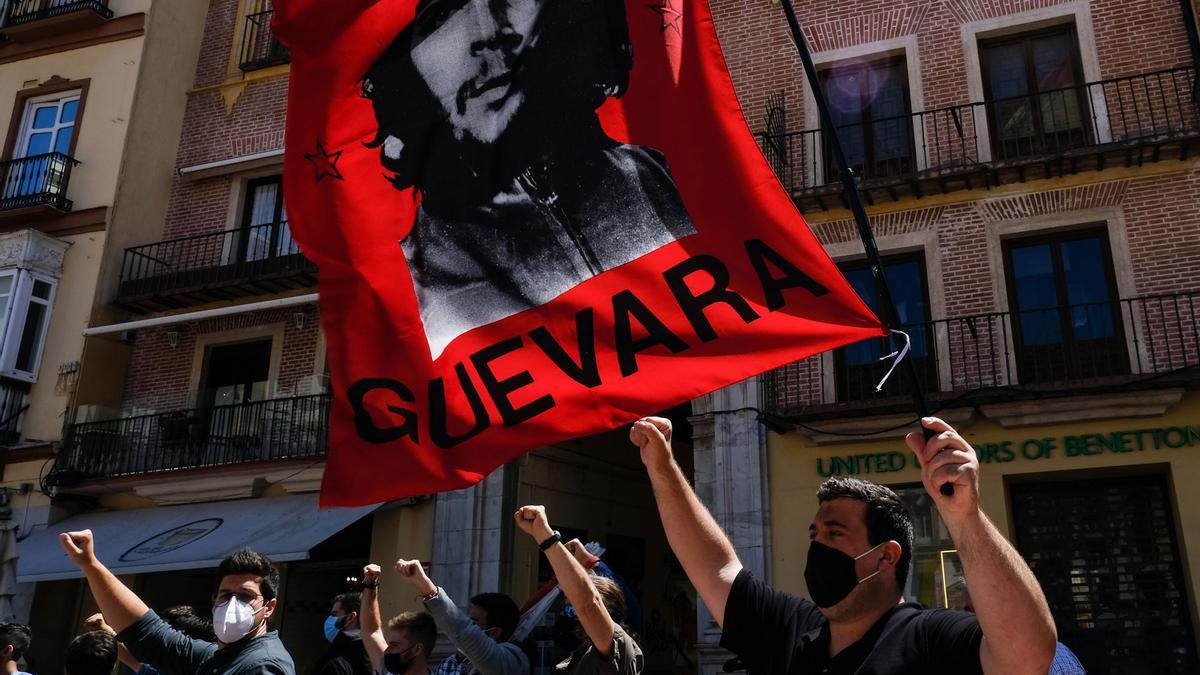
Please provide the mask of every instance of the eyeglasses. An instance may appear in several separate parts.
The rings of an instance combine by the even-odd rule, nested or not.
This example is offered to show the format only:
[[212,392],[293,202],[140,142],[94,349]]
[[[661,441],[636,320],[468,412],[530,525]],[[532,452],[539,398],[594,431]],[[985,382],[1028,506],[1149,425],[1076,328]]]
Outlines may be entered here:
[[264,596],[247,591],[242,591],[236,592],[225,590],[217,592],[213,597],[213,603],[214,607],[222,605],[230,601],[231,598],[236,597],[245,604],[253,604],[254,601],[264,597]]

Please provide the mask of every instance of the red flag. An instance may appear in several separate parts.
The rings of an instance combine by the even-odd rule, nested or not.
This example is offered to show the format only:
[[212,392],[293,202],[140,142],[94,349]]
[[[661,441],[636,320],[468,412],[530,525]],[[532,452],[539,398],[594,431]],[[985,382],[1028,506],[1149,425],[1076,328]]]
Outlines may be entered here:
[[825,254],[764,160],[740,112],[706,2],[674,0],[276,0],[275,31],[292,50],[285,176],[287,205],[295,238],[320,271],[321,305],[334,391],[328,462],[322,487],[323,505],[362,504],[468,486],[509,459],[541,445],[606,430],[804,356],[884,332]]

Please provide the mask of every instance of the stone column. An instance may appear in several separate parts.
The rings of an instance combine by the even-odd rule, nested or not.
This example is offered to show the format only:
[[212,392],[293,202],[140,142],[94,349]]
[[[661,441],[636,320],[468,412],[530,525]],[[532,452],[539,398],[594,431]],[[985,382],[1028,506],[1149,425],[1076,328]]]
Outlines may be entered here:
[[505,465],[471,488],[439,494],[436,499],[431,570],[432,579],[443,588],[458,605],[465,606],[469,598],[477,593],[507,590],[509,561],[505,557],[508,547],[505,542],[510,518],[506,488],[508,474],[516,470]]
[[[758,378],[752,378],[693,401],[692,417],[695,467],[694,487],[698,495],[730,538],[743,565],[761,579],[771,580],[771,551],[769,497],[767,486],[768,468],[766,450],[767,431],[758,421],[760,399]],[[724,664],[733,655],[719,647],[720,629],[701,601],[698,605],[698,651],[701,675],[722,673]]]

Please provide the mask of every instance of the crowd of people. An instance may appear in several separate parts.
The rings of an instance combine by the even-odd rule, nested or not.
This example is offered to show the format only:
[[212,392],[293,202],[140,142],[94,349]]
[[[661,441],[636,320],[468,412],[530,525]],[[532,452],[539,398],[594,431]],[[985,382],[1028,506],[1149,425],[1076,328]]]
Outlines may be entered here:
[[[1056,629],[1042,592],[1030,569],[979,508],[978,460],[972,447],[946,423],[931,417],[922,421],[927,433],[911,433],[906,441],[921,463],[921,481],[955,541],[975,612],[925,608],[902,599],[912,553],[913,525],[906,507],[891,489],[858,478],[834,477],[819,488],[805,575],[810,597],[804,599],[772,588],[744,568],[731,541],[694,492],[672,454],[670,421],[648,417],[633,424],[629,437],[641,453],[670,546],[722,633],[720,644],[735,655],[726,669],[762,673],[998,673],[1009,674],[1083,673],[1082,667],[1056,640]],[[477,593],[463,607],[414,560],[399,559],[387,575],[376,563],[364,567],[359,590],[334,597],[324,627],[328,648],[312,675],[524,675],[531,672],[529,639],[534,625],[550,625],[559,654],[556,673],[639,675],[646,666],[636,631],[628,624],[630,592],[580,540],[564,541],[542,506],[530,505],[514,513],[515,524],[546,557],[554,575],[522,609],[507,594]],[[279,605],[280,575],[269,558],[245,548],[220,563],[210,619],[185,606],[155,612],[99,562],[90,530],[60,534],[63,549],[82,572],[100,610],[66,649],[64,675],[109,675],[118,661],[137,675],[295,675],[296,666],[270,622]],[[0,657],[8,674],[25,675],[16,666],[32,640],[28,627],[5,623],[0,626]],[[409,585],[425,609],[382,619],[378,598],[380,584]],[[433,658],[440,633],[455,650],[445,658]]]

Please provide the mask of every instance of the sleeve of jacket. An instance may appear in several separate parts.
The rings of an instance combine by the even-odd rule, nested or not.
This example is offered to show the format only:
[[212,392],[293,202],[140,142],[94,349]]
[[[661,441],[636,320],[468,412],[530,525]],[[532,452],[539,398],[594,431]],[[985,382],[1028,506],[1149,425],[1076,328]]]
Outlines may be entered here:
[[179,675],[195,673],[199,666],[216,652],[215,643],[192,639],[173,629],[152,611],[148,612],[116,636],[117,640],[125,644],[132,654],[141,661],[152,663],[161,672],[170,675]]
[[439,628],[446,633],[454,646],[466,656],[482,675],[527,675],[530,670],[529,660],[517,645],[510,643],[498,643],[487,635],[456,605],[441,587],[433,599],[425,601],[425,606],[433,616]]

